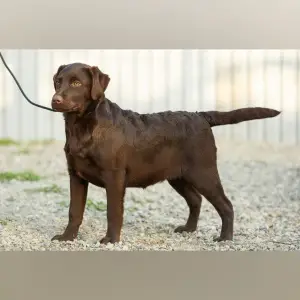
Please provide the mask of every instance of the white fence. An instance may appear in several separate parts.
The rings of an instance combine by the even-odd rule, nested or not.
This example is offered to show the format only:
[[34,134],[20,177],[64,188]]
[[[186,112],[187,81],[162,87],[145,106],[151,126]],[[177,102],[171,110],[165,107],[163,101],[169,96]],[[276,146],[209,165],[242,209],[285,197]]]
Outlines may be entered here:
[[[106,94],[109,99],[117,103],[123,108],[128,108],[141,112],[151,112],[169,109],[174,110],[228,110],[239,107],[260,105],[282,110],[282,115],[274,119],[257,121],[214,129],[216,133],[229,139],[242,140],[248,139],[256,141],[281,142],[289,144],[300,143],[299,74],[299,53],[295,50],[278,51],[274,50],[263,51],[258,50],[115,50],[2,50],[5,59],[31,100],[49,107],[53,92],[52,76],[60,65],[76,61],[96,65],[112,78]],[[62,115],[39,109],[26,102],[4,66],[0,64],[0,137],[24,140],[33,139],[64,139],[64,133]]]

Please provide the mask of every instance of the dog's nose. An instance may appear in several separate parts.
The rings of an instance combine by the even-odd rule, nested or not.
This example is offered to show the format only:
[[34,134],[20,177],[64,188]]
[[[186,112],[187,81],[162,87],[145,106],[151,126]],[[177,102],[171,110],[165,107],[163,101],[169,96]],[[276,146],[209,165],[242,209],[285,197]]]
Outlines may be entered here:
[[56,104],[60,104],[64,101],[63,100],[62,96],[58,95],[54,95],[52,99],[52,103]]

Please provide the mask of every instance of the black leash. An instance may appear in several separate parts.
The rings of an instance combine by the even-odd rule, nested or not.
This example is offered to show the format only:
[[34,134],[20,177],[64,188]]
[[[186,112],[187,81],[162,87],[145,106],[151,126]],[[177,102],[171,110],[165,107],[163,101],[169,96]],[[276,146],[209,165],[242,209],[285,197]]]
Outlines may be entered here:
[[53,109],[37,104],[33,102],[28,98],[20,85],[18,81],[11,70],[10,69],[6,63],[1,52],[0,53],[0,57],[4,65],[13,78],[19,89],[27,101],[31,104],[37,107],[54,112],[56,112]]

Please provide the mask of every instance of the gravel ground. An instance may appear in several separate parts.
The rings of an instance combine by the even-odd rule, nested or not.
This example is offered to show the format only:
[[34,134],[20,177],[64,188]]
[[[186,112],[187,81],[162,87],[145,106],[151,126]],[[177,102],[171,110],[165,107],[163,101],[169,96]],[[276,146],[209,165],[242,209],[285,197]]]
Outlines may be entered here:
[[219,156],[219,170],[225,191],[235,208],[234,242],[213,243],[213,238],[220,233],[221,220],[211,205],[204,199],[198,229],[195,233],[185,234],[173,233],[174,228],[185,223],[189,211],[184,200],[174,192],[166,182],[145,189],[128,189],[126,194],[124,224],[120,244],[100,245],[98,241],[106,232],[106,199],[104,190],[90,186],[88,195],[89,199],[84,219],[77,241],[61,243],[50,241],[51,237],[62,232],[67,223],[68,207],[68,179],[62,143],[32,145],[20,148],[20,146],[1,146],[0,151],[0,171],[19,172],[30,169],[43,178],[39,181],[33,182],[15,180],[0,182],[0,250],[61,250],[65,251],[76,250],[199,250],[241,251],[246,250],[300,250],[299,226],[300,222],[300,148],[239,143],[230,144],[223,141],[217,141]]

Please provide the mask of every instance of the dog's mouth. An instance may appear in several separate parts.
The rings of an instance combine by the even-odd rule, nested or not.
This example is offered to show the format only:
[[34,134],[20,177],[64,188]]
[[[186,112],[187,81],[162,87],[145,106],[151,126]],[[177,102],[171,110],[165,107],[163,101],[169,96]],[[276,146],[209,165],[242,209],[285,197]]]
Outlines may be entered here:
[[54,106],[52,107],[54,111],[59,112],[65,113],[78,111],[79,107],[77,106],[71,107],[73,108],[60,107],[56,106],[56,107]]

